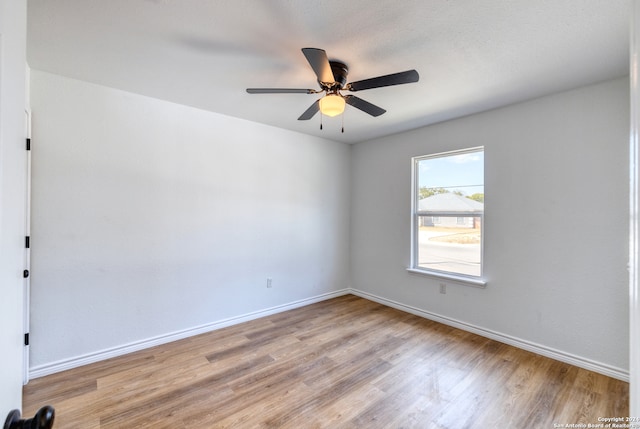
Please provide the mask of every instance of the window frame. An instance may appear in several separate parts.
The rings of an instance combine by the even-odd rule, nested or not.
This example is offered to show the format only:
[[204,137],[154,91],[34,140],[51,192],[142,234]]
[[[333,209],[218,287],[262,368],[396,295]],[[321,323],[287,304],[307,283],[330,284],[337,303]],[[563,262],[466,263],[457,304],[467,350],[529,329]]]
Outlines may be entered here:
[[480,243],[480,276],[470,275],[448,271],[442,271],[420,267],[418,263],[419,251],[418,252],[419,241],[418,237],[420,216],[425,216],[440,217],[444,216],[451,217],[457,217],[458,212],[455,213],[423,211],[418,211],[419,197],[419,172],[418,165],[420,161],[427,159],[439,158],[465,154],[469,153],[484,152],[484,145],[470,148],[437,153],[427,155],[415,156],[411,158],[411,232],[410,264],[406,271],[418,274],[456,282],[476,287],[485,288],[487,283],[484,274],[484,256],[485,238],[484,234],[485,226],[485,215],[484,210],[480,215],[476,212],[463,213],[466,216],[480,217],[481,226],[480,231],[481,236]]

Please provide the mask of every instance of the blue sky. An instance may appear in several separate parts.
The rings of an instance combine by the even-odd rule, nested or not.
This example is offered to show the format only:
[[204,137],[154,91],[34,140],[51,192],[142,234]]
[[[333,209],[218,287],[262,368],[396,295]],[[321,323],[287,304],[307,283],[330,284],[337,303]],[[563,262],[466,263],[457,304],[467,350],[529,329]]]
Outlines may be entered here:
[[471,195],[475,193],[484,193],[484,152],[480,151],[425,159],[418,161],[418,179],[419,187],[439,187],[446,188],[451,191],[460,190],[466,195]]

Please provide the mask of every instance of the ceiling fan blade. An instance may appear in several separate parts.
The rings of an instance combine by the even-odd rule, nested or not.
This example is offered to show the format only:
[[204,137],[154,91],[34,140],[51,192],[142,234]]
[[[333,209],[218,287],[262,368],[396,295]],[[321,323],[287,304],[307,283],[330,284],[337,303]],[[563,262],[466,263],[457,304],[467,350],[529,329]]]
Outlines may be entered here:
[[303,48],[302,51],[317,77],[319,82],[330,83],[336,82],[327,56],[325,50],[314,48]]
[[419,79],[419,74],[415,69],[402,72],[376,77],[355,82],[350,83],[344,88],[351,91],[356,91],[395,85],[417,82]]
[[346,95],[344,98],[346,103],[375,117],[385,114],[386,110],[381,108],[358,97],[350,95]]
[[297,119],[300,120],[308,120],[312,118],[319,110],[319,100],[317,100]]
[[246,92],[250,94],[260,94],[283,93],[297,93],[312,94],[318,91],[311,89],[301,89],[279,88],[246,88]]

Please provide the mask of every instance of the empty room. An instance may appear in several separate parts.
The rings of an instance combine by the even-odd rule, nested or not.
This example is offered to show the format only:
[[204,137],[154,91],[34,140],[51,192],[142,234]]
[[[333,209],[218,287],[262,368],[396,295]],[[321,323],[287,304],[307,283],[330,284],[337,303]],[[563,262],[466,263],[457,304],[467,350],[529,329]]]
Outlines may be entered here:
[[637,138],[635,29],[635,1],[389,1],[127,0],[0,0],[0,212],[2,316],[0,402],[5,427],[116,428],[494,428],[640,427],[637,387],[638,356],[637,233]]

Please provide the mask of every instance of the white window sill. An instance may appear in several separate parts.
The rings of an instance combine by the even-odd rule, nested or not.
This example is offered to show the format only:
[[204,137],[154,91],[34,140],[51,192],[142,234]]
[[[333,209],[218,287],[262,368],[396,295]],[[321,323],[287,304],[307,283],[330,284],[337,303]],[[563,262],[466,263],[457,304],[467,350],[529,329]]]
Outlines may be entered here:
[[474,287],[481,288],[485,288],[487,284],[486,280],[473,278],[451,274],[412,268],[407,268],[407,271],[411,273],[416,274],[427,276],[450,281]]

